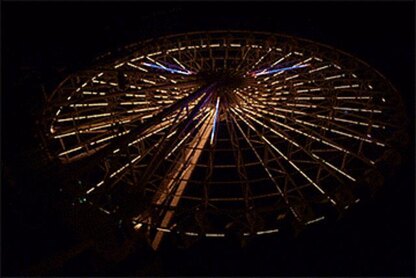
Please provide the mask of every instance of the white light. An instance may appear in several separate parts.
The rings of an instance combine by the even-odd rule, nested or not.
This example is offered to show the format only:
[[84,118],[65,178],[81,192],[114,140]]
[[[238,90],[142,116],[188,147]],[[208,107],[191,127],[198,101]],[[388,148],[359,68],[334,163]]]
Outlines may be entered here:
[[115,65],[114,68],[116,69],[124,65],[125,64],[123,61],[122,63]]
[[135,231],[139,231],[143,225],[142,223],[139,223],[135,225],[134,228]]
[[326,218],[323,216],[322,217],[309,221],[304,224],[307,225],[315,223],[320,221]]
[[270,230],[260,231],[256,233],[257,235],[266,234],[275,233],[279,231],[279,229],[272,229]]
[[192,236],[198,236],[198,233],[189,232],[185,232],[185,235]]
[[225,237],[225,234],[210,233],[208,233],[207,232],[206,237]]

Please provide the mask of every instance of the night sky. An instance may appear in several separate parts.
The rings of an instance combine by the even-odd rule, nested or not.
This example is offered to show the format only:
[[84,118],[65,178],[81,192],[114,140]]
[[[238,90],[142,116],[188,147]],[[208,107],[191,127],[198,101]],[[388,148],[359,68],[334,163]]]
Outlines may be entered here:
[[401,166],[394,177],[387,179],[384,187],[371,200],[359,204],[341,220],[334,223],[312,227],[295,238],[277,234],[255,240],[242,250],[233,240],[203,241],[188,249],[176,249],[167,245],[159,254],[151,254],[148,250],[136,251],[130,258],[113,265],[90,250],[70,260],[59,268],[46,273],[52,275],[117,275],[158,275],[295,276],[414,276],[414,208],[414,117],[415,7],[414,2],[293,2],[124,2],[120,3],[104,2],[55,2],[2,2],[2,30],[1,159],[2,255],[2,275],[12,276],[32,273],[32,269],[57,254],[79,243],[80,239],[66,221],[65,212],[60,204],[59,184],[48,184],[48,167],[42,155],[36,122],[40,118],[44,100],[42,86],[50,93],[67,74],[91,65],[96,56],[139,40],[163,35],[192,31],[230,29],[266,31],[294,35],[330,45],[345,51],[365,61],[386,76],[403,96],[409,120],[409,132],[412,142],[404,152]]

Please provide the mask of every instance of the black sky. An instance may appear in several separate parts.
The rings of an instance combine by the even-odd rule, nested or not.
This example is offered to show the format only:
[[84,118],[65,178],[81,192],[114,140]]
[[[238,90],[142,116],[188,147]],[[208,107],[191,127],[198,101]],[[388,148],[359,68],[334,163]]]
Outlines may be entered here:
[[[2,117],[2,273],[8,275],[16,275],[26,268],[77,242],[76,238],[62,222],[60,213],[55,212],[51,189],[36,182],[43,166],[38,145],[35,122],[42,108],[43,100],[40,84],[51,90],[69,73],[88,66],[97,55],[139,40],[167,34],[201,30],[234,29],[268,31],[298,36],[331,45],[362,59],[385,75],[402,94],[410,121],[409,132],[414,143],[414,91],[415,33],[414,2],[384,2],[377,2],[130,2],[2,2],[2,92],[1,97]],[[71,261],[55,274],[109,274],[188,275],[227,275],[312,276],[333,275],[414,276],[414,146],[409,146],[403,157],[403,163],[394,179],[387,180],[386,186],[370,201],[359,206],[335,225],[320,226],[302,234],[295,240],[283,241],[283,237],[259,239],[242,252],[229,242],[204,242],[189,250],[176,250],[167,248],[146,266],[140,262],[140,254],[118,265],[94,271],[94,253],[87,253]]]

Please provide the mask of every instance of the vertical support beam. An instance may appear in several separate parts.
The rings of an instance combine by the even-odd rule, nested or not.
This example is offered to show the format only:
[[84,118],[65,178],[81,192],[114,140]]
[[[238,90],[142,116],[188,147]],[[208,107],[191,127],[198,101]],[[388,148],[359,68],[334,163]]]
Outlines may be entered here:
[[[164,203],[169,196],[173,196],[169,203],[168,208],[163,217],[160,226],[164,228],[169,225],[174,215],[174,209],[178,204],[183,193],[188,183],[188,181],[202,153],[202,149],[207,142],[214,125],[215,119],[212,114],[206,121],[195,137],[189,149],[188,148],[183,157],[168,175],[170,178],[166,180],[167,182],[161,186],[162,190],[166,192],[161,194],[152,202],[157,205]],[[152,242],[152,249],[157,250],[163,237],[164,233],[160,231],[157,231],[156,235]],[[180,180],[179,185],[175,190],[175,181]]]

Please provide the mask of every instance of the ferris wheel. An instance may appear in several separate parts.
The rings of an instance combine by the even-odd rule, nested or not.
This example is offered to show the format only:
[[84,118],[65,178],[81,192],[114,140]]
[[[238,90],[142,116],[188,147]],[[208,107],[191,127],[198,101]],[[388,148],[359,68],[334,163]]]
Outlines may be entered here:
[[153,248],[158,249],[165,234],[175,233],[188,237],[224,237],[231,232],[246,237],[279,232],[282,221],[289,219],[302,226],[324,220],[329,210],[340,213],[361,200],[356,190],[363,186],[376,187],[382,184],[383,177],[379,165],[395,156],[403,130],[403,105],[399,94],[381,74],[362,61],[334,48],[303,39],[270,33],[238,31],[214,31],[173,35],[134,44],[125,48],[126,56],[69,75],[49,97],[46,113],[48,144],[51,156],[64,165],[79,165],[84,160],[94,157],[94,164],[76,180],[76,198],[99,208],[104,213],[117,215],[132,224],[135,230],[146,232]]

